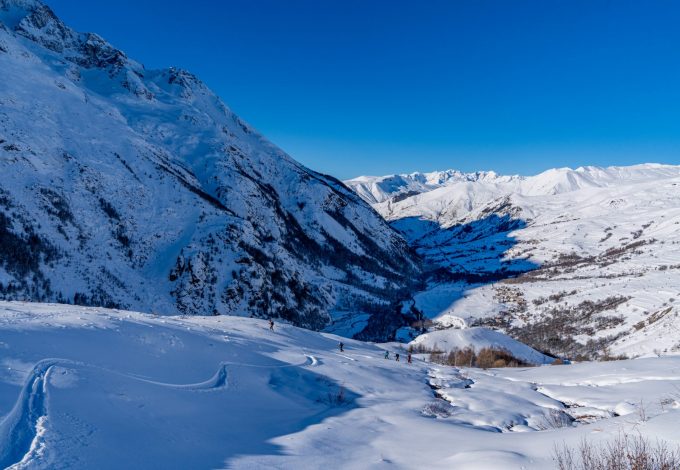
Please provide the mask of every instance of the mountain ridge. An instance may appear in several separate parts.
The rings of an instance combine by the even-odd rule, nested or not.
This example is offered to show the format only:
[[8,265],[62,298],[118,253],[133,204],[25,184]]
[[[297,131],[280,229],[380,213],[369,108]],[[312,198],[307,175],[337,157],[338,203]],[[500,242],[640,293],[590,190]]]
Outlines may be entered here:
[[94,33],[78,33],[64,24],[45,4],[36,0],[0,0],[0,162],[7,177],[0,185],[0,237],[6,241],[0,251],[0,298],[53,301],[188,314],[227,314],[282,318],[313,329],[327,328],[351,336],[376,327],[375,312],[397,325],[406,321],[393,306],[407,295],[420,267],[405,241],[368,205],[336,179],[308,169],[283,152],[235,114],[193,74],[174,68],[148,70]]
[[659,170],[671,170],[677,166],[657,163],[646,163],[628,166],[581,166],[574,169],[569,167],[551,168],[533,176],[519,175],[505,175],[499,174],[492,170],[487,171],[465,172],[453,169],[428,172],[417,172],[379,176],[359,176],[345,181],[345,184],[356,192],[367,202],[371,204],[381,203],[395,196],[401,199],[419,193],[426,192],[458,183],[469,182],[505,183],[538,180],[544,180],[561,175],[573,176],[591,176],[596,173],[614,176],[610,173],[627,170],[632,173]]

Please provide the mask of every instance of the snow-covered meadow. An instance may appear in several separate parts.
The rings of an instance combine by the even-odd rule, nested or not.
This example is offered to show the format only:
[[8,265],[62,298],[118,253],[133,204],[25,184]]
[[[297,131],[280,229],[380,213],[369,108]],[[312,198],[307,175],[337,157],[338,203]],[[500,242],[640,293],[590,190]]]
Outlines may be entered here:
[[[374,345],[276,323],[271,332],[266,321],[235,317],[178,317],[50,304],[2,302],[0,312],[0,465],[16,468],[372,468],[553,469],[553,446],[577,445],[583,437],[593,442],[607,442],[624,432],[680,444],[680,357],[509,369],[461,369],[428,363],[419,355],[411,365],[397,345]],[[384,349],[402,354],[401,362],[384,359]],[[346,351],[337,349],[342,339]]]

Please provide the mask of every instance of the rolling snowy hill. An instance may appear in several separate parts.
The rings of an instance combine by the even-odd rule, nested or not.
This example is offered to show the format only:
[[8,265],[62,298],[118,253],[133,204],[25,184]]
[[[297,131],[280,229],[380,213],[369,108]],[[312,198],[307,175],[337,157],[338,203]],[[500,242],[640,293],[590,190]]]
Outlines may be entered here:
[[393,304],[407,296],[419,269],[405,242],[379,215],[339,181],[303,167],[233,114],[196,76],[179,69],[149,70],[95,34],[74,32],[38,0],[0,0],[0,211],[0,298],[52,301],[190,314],[226,314],[283,317],[301,326],[373,337],[389,336],[404,321]]
[[[98,468],[177,468],[286,469],[319,468],[541,469],[553,468],[552,445],[576,445],[582,439],[606,443],[625,432],[680,444],[676,429],[680,406],[677,392],[680,381],[680,357],[557,366],[484,370],[433,365],[416,358],[412,364],[385,359],[379,346],[278,323],[272,333],[264,320],[237,317],[167,316],[77,306],[0,302],[0,466],[15,469]],[[338,352],[339,340],[345,341],[345,352]]]
[[[506,177],[488,173],[465,175],[454,171],[373,178],[364,176],[346,183],[369,202],[404,235],[429,265],[428,288],[415,295],[415,306],[435,322],[435,327],[478,325],[493,326],[538,349],[565,356],[649,355],[680,353],[680,167],[650,164],[627,167],[556,169],[531,177]],[[390,181],[405,182],[391,186]]]

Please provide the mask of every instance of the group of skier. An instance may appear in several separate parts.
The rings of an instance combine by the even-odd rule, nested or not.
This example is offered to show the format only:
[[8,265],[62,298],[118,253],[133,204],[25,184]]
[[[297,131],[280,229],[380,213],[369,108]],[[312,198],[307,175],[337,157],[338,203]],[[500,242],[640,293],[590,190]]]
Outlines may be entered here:
[[[274,329],[274,321],[270,317],[269,322],[269,328],[272,332]],[[412,363],[412,356],[411,352],[409,352],[407,358],[407,363],[410,364]],[[343,342],[339,342],[339,350],[340,352],[344,352],[344,346],[345,346]],[[400,355],[399,353],[395,353],[395,361],[398,362],[400,361]],[[390,359],[390,354],[386,349],[384,357],[386,359]]]
[[[345,346],[343,342],[339,342],[338,348],[339,347],[339,352],[344,352],[344,346]],[[410,365],[412,362],[412,356],[411,352],[409,352],[407,357],[407,361]],[[399,353],[395,353],[395,361],[398,362],[400,361],[400,355]],[[384,357],[386,359],[390,359],[390,354],[386,349]]]
[[[410,364],[412,363],[412,353],[410,352],[408,352],[407,359],[407,363]],[[398,362],[400,361],[400,355],[399,353],[395,353],[395,361]],[[386,359],[390,359],[389,355],[390,353],[386,349],[384,357]]]

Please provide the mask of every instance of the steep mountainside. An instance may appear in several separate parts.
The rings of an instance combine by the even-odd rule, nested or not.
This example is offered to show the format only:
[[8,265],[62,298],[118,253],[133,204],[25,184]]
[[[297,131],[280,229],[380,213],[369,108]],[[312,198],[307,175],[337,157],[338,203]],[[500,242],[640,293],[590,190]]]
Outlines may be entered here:
[[[385,193],[382,201],[372,205],[403,233],[429,265],[428,288],[415,295],[415,306],[440,327],[490,324],[543,351],[570,356],[587,356],[664,354],[680,350],[680,176],[679,166],[649,164],[628,167],[556,169],[531,177],[495,177],[491,179],[453,179],[406,196],[397,188]],[[361,178],[368,187],[382,178]]]
[[396,315],[392,303],[405,296],[418,270],[406,243],[378,214],[337,180],[304,168],[238,118],[195,76],[181,69],[148,70],[95,34],[75,32],[56,17],[48,7],[36,0],[0,0],[0,206],[0,298],[46,300],[191,314],[225,314],[284,317],[298,325],[353,334],[369,326],[364,335],[372,335],[371,314]]

